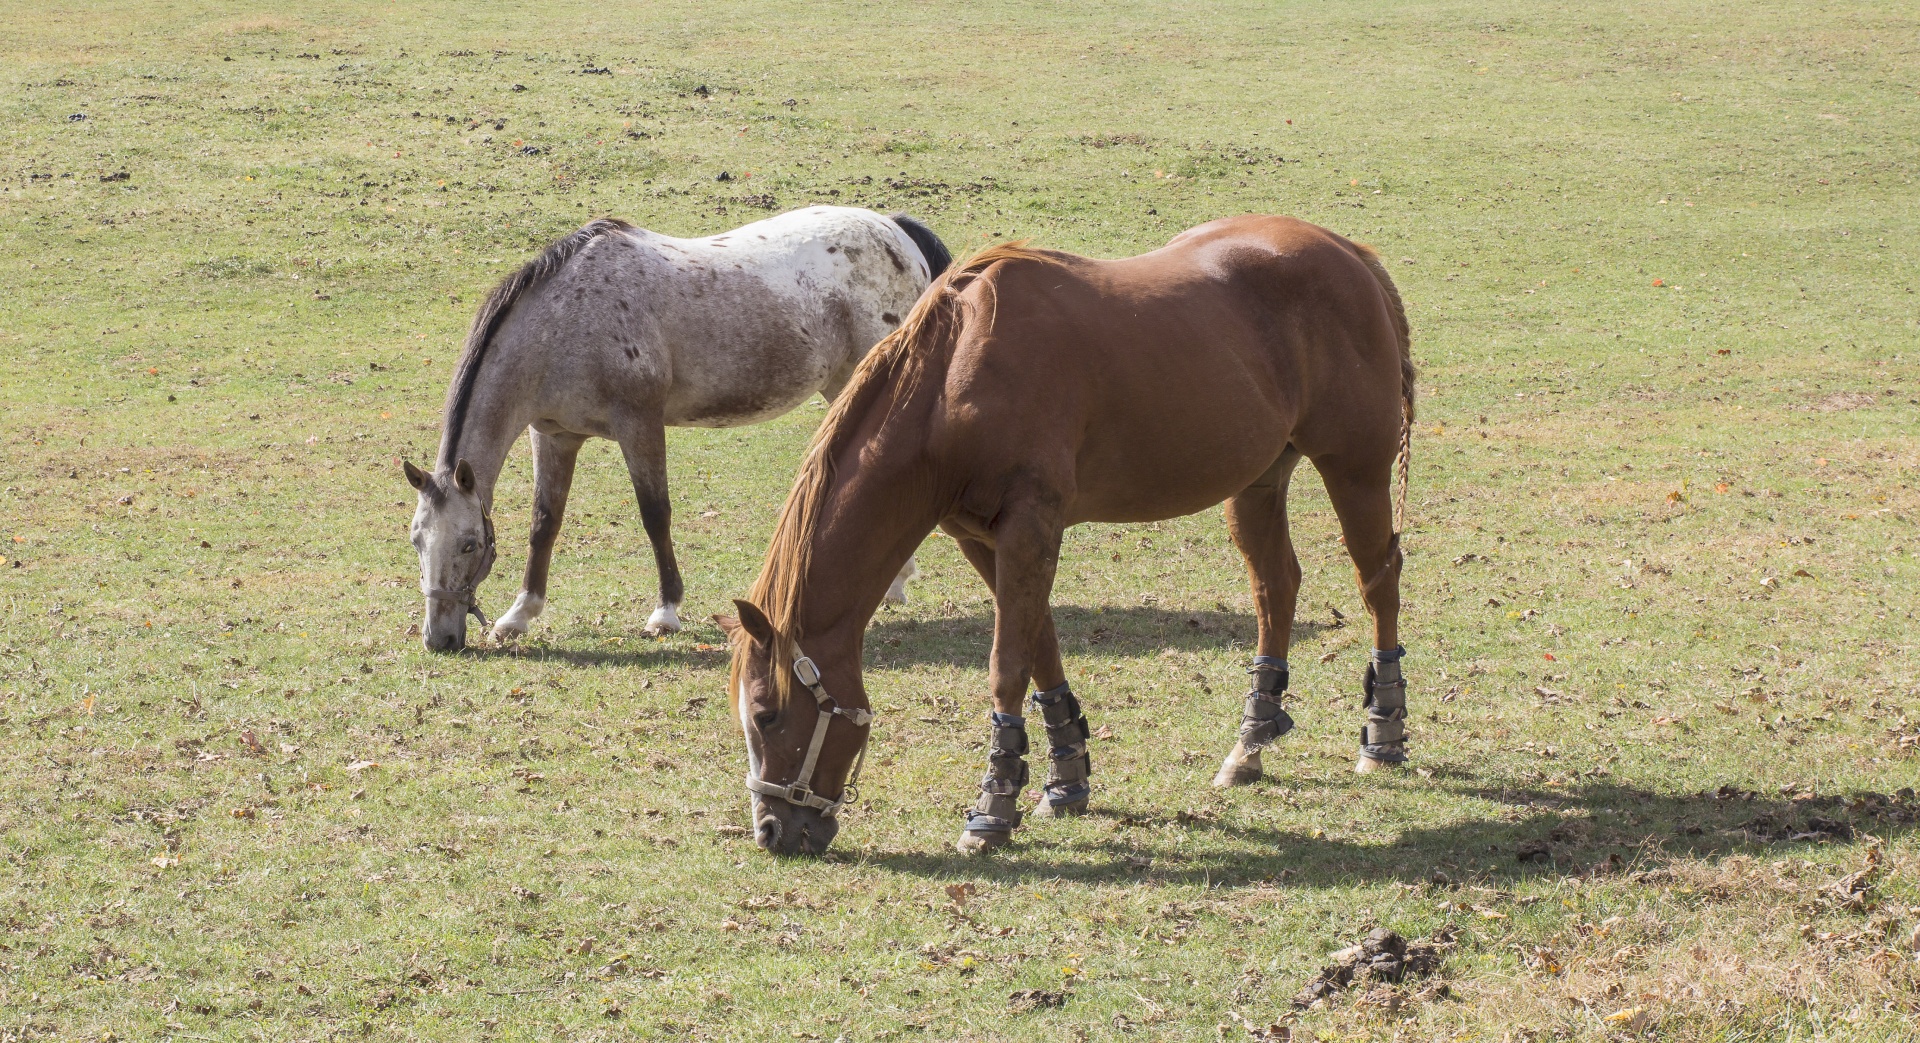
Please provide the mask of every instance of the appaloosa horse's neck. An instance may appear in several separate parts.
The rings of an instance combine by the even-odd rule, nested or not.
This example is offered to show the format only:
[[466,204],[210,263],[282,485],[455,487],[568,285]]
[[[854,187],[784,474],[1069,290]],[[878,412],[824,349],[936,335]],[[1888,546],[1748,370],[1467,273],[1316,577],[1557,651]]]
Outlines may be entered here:
[[[513,444],[532,419],[517,404],[513,395],[500,393],[502,388],[512,383],[497,378],[478,382],[464,405],[464,415],[458,427],[449,422],[443,423],[443,439],[436,459],[435,472],[442,475],[451,474],[458,462],[464,459],[473,470],[476,493],[484,505],[491,509],[495,487]],[[511,366],[511,359],[489,359],[491,367],[504,371]]]

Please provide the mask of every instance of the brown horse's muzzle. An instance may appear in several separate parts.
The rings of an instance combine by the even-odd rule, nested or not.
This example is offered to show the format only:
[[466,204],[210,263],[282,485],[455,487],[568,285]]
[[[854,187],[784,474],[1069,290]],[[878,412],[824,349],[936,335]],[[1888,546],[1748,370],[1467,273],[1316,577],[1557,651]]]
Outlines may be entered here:
[[826,852],[838,832],[839,824],[836,818],[824,815],[814,808],[797,806],[781,801],[769,801],[756,798],[752,801],[754,818],[754,838],[759,847],[771,854],[787,856],[820,856]]

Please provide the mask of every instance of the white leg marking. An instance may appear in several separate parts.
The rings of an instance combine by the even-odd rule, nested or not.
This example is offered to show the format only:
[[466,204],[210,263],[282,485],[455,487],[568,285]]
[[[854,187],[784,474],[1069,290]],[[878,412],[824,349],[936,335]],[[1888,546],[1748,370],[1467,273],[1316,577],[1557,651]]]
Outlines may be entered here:
[[884,600],[889,603],[904,605],[909,602],[906,583],[921,576],[914,559],[910,558],[893,581],[885,595]]
[[644,629],[645,633],[655,636],[678,632],[683,628],[677,613],[678,605],[664,604],[654,610],[649,617]]
[[545,598],[523,590],[510,609],[496,620],[492,632],[492,637],[497,642],[502,642],[522,636],[528,632],[531,622],[543,612],[546,603]]

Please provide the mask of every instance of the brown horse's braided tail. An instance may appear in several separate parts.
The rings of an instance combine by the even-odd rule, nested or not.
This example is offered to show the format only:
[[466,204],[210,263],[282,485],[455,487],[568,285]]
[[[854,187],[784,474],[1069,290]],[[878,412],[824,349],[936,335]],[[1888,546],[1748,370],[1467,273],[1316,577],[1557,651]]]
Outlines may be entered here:
[[1400,294],[1377,254],[1371,247],[1355,243],[1357,250],[1387,298],[1400,353],[1402,388],[1402,411],[1398,454],[1395,465],[1397,485],[1394,519],[1394,532],[1396,539],[1404,529],[1409,478],[1412,428],[1415,416],[1415,386],[1417,371],[1410,357],[1410,329]]

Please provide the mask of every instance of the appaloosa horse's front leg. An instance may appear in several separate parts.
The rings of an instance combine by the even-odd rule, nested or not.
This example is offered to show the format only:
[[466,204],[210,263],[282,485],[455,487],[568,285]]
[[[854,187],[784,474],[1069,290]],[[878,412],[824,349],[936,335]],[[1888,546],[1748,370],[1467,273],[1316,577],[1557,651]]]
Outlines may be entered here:
[[636,495],[643,524],[654,551],[659,579],[659,603],[648,619],[644,632],[654,635],[677,632],[682,628],[677,612],[684,599],[684,585],[674,552],[671,535],[671,505],[667,481],[665,431],[664,423],[656,417],[637,420],[621,432],[619,439]]
[[1354,771],[1364,773],[1406,762],[1406,683],[1399,664],[1405,653],[1398,639],[1399,585],[1402,561],[1385,468],[1378,468],[1378,480],[1341,480],[1329,475],[1326,482],[1332,506],[1338,516],[1363,598],[1374,621],[1375,645],[1363,681],[1363,704],[1368,715],[1361,732],[1361,749]]
[[1257,652],[1250,670],[1254,682],[1245,699],[1238,738],[1212,782],[1215,787],[1250,785],[1264,775],[1260,754],[1294,726],[1283,705],[1289,678],[1287,656],[1302,572],[1291,542],[1285,503],[1291,474],[1300,454],[1289,448],[1263,478],[1228,501],[1226,512],[1229,531],[1248,568],[1257,621]]
[[492,632],[495,642],[511,640],[527,633],[531,622],[544,611],[553,548],[561,528],[579,450],[585,438],[569,434],[545,435],[536,430],[531,432],[535,485],[529,551],[522,590],[509,610],[496,619]]
[[[993,706],[987,776],[956,847],[963,854],[979,854],[1005,845],[1022,820],[1019,801],[1028,778],[1026,720],[1022,714],[1030,679],[1042,692],[1034,698],[1047,726],[1050,746],[1072,726],[1079,736],[1077,753],[1067,750],[1068,773],[1059,792],[1085,807],[1085,725],[1067,688],[1048,602],[1057,564],[1062,529],[1039,509],[1008,509],[995,525],[990,549],[982,539],[961,539],[962,550],[989,581],[996,603],[994,643],[989,674]],[[1054,721],[1068,707],[1073,717],[1056,727]],[[1056,781],[1051,773],[1044,794],[1054,794]],[[1053,811],[1048,795],[1041,802]]]

